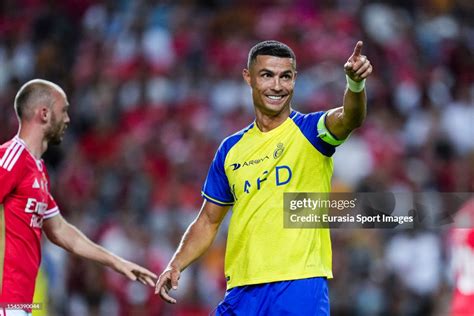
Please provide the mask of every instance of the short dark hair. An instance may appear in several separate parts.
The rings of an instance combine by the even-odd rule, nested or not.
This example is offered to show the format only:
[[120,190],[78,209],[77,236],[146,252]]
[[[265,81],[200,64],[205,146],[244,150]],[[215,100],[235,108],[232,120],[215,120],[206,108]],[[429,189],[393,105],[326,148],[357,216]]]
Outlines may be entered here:
[[30,119],[32,115],[32,111],[31,111],[33,103],[40,102],[44,102],[49,106],[53,103],[52,94],[57,85],[51,82],[45,80],[39,79],[34,79],[24,84],[20,89],[17,94],[15,98],[14,104],[14,108],[17,115],[18,119]]
[[275,40],[267,40],[258,43],[252,47],[249,53],[248,58],[247,67],[250,68],[250,66],[256,59],[258,55],[264,55],[280,57],[287,58],[293,58],[295,69],[296,67],[296,57],[293,51],[290,47],[283,43]]

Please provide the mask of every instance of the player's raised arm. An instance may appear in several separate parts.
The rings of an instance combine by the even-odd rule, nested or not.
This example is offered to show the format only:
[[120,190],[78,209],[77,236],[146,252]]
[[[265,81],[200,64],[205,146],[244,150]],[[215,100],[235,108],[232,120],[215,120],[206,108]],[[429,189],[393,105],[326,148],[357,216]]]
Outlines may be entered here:
[[175,304],[177,301],[168,294],[171,289],[176,290],[178,286],[178,281],[180,277],[180,273],[188,266],[197,259],[209,248],[216,236],[218,229],[230,206],[221,206],[205,200],[197,217],[189,226],[184,234],[180,243],[173,257],[168,264],[166,269],[161,274],[156,285],[155,294],[159,293],[162,299],[169,303]]
[[110,267],[116,271],[126,276],[133,281],[137,280],[146,285],[154,286],[157,275],[143,267],[122,258],[110,252],[104,248],[94,243],[75,227],[68,222],[59,214],[44,221],[43,230],[50,241],[70,252],[80,256],[100,263]]
[[358,41],[351,56],[348,59],[344,66],[347,80],[347,87],[344,95],[343,106],[329,112],[326,118],[326,125],[329,130],[337,139],[342,140],[346,138],[356,128],[360,127],[366,116],[366,105],[365,80],[372,72],[373,68],[370,62],[365,55],[362,55],[362,51],[363,41]]

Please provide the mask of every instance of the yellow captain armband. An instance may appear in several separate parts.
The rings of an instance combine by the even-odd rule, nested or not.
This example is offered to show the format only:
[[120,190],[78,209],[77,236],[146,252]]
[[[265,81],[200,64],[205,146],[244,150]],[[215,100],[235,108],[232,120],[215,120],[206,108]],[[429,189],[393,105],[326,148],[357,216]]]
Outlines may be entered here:
[[320,118],[317,125],[318,137],[327,143],[334,146],[338,146],[343,143],[344,143],[347,138],[343,140],[339,140],[334,137],[327,128],[325,122],[327,114],[331,111],[327,111],[329,112],[324,113]]

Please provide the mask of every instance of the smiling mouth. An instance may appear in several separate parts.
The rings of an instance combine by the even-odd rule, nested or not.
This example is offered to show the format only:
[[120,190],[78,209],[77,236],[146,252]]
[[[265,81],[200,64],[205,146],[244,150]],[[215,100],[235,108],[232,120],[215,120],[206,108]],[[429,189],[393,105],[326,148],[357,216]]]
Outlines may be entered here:
[[267,95],[266,97],[271,100],[277,101],[281,100],[286,96],[282,95]]

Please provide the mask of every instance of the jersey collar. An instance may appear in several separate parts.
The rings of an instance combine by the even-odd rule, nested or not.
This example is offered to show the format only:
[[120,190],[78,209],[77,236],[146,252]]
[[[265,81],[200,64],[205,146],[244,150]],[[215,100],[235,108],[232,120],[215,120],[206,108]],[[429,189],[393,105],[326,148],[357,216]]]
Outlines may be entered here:
[[34,160],[39,170],[41,171],[43,170],[43,166],[42,159],[37,159],[30,151],[25,141],[19,137],[18,133],[14,138],[14,140],[18,142],[25,148],[28,153]]

